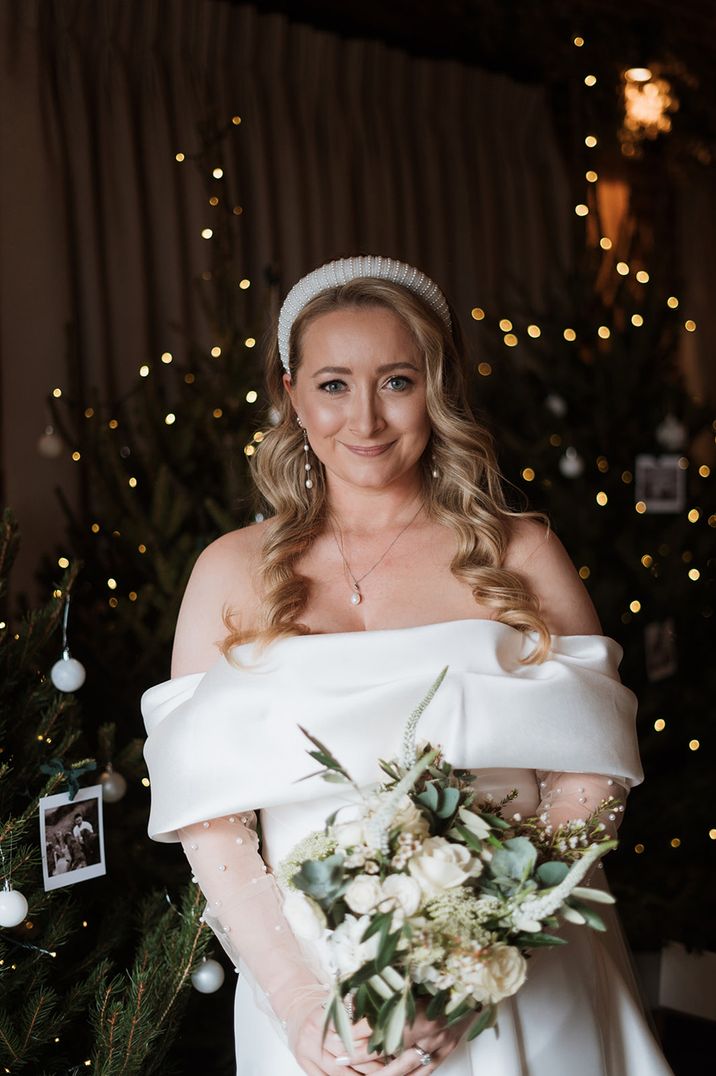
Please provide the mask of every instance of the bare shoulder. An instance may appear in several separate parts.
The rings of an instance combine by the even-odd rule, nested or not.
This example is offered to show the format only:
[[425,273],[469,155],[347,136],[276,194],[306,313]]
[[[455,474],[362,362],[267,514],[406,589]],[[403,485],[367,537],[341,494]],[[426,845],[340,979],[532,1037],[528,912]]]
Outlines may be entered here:
[[253,585],[266,523],[258,523],[226,533],[209,544],[199,555],[194,565],[183,596],[176,624],[171,666],[171,677],[206,671],[219,658],[219,647],[228,633],[222,615],[227,608],[235,613],[240,622],[249,623],[253,618],[258,599]]
[[533,518],[515,517],[510,523],[511,536],[502,566],[519,574],[540,603],[540,611],[550,631],[557,635],[602,634],[602,628],[596,611],[586,588],[566,549],[552,528]]

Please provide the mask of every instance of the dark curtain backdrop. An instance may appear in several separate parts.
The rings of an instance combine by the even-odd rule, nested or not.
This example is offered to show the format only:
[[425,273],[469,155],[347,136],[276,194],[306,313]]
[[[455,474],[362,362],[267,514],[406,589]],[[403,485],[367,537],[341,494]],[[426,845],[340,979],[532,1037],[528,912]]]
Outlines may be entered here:
[[331,257],[360,252],[384,253],[417,264],[442,284],[470,333],[470,309],[477,304],[500,316],[547,309],[570,266],[573,205],[543,90],[454,62],[417,59],[373,41],[347,40],[254,9],[210,0],[0,0],[2,61],[0,65],[0,315],[3,499],[17,510],[25,539],[14,587],[30,589],[37,557],[62,539],[64,521],[52,490],[57,485],[76,498],[77,464],[40,458],[35,445],[48,419],[44,397],[51,388],[65,385],[66,325],[74,326],[81,394],[95,385],[106,400],[128,388],[141,362],[155,360],[163,350],[181,351],[187,337],[211,345],[192,282],[208,262],[201,228],[214,224],[202,182],[188,162],[178,166],[174,154],[200,147],[199,126],[212,117],[242,116],[239,132],[219,149],[228,187],[238,192],[242,207],[237,262],[256,290],[255,302],[266,305],[264,268],[274,265],[282,295],[298,276]]

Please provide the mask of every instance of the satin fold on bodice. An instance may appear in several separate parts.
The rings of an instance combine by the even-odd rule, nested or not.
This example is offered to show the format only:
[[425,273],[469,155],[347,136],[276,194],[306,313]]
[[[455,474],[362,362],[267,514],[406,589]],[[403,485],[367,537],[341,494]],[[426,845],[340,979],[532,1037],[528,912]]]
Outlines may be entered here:
[[632,787],[643,780],[635,729],[637,699],[617,676],[624,650],[614,639],[599,635],[553,636],[551,656],[542,664],[521,666],[518,659],[530,653],[537,637],[496,621],[472,619],[377,631],[298,636],[277,640],[259,656],[252,642],[235,647],[231,654],[242,666],[237,668],[222,656],[207,672],[180,676],[150,687],[142,696],[141,707],[148,735],[144,750],[153,792],[148,835],[158,841],[176,841],[179,827],[232,812],[306,803],[335,795],[336,786],[318,780],[301,780],[316,770],[302,726],[327,745],[361,787],[383,779],[377,760],[397,756],[405,723],[445,665],[449,672],[420,720],[417,738],[440,746],[452,764],[467,769],[512,768],[610,774]]

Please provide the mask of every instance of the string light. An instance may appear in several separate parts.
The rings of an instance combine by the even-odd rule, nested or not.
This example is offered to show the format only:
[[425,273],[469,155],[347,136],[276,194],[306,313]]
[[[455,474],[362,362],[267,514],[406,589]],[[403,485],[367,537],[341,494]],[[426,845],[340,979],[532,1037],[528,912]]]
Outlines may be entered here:
[[249,403],[253,403],[258,399],[258,394],[255,390],[251,390],[246,394],[245,401]]
[[680,847],[682,841],[678,838],[674,838],[670,841],[671,847],[676,848]]
[[589,74],[584,78],[584,82],[587,87],[593,87],[597,82],[596,76],[592,74]]
[[119,424],[117,420],[113,418],[108,423],[108,427],[113,430],[117,429]]
[[241,116],[235,114],[232,118],[232,124],[236,126],[240,125],[242,121]]
[[705,478],[709,477],[711,472],[709,466],[704,464],[700,466],[698,472],[699,476]]
[[610,338],[611,334],[610,329],[606,326],[602,325],[599,326],[597,331],[598,335],[601,339],[606,339]]
[[90,407],[89,407],[85,409],[84,413],[84,417],[89,418],[93,417],[94,415],[94,409]]
[[605,250],[611,250],[613,245],[611,240],[607,237],[602,237],[600,240],[600,247]]
[[590,134],[585,137],[585,145],[589,148],[594,148],[598,145],[598,140],[596,136]]
[[658,733],[664,730],[666,726],[666,721],[661,718],[654,721],[654,728]]
[[585,580],[589,578],[591,574],[591,569],[587,566],[580,566],[578,573],[580,577]]
[[75,450],[71,455],[71,459],[76,462],[80,460],[81,459],[81,455],[79,451]]
[[145,776],[141,780],[141,784],[145,787],[150,787],[150,782],[149,778]]
[[684,327],[688,332],[694,332],[696,329],[696,323],[690,319],[685,322]]
[[144,378],[149,375],[150,369],[148,365],[144,364],[139,368],[139,373],[140,377]]
[[679,300],[676,296],[671,296],[667,298],[667,306],[672,309],[676,309],[679,305]]
[[637,843],[634,847],[634,850],[636,854],[641,854],[645,851],[645,846],[641,843]]
[[585,39],[578,35],[573,38],[573,44],[577,47],[583,47],[585,43]]
[[522,478],[526,481],[533,481],[535,477],[535,471],[531,468],[527,467],[522,470]]
[[507,333],[504,337],[504,344],[509,347],[515,347],[518,343],[518,339],[516,335],[512,333]]
[[530,324],[527,328],[528,335],[532,338],[539,338],[541,335],[541,331],[540,327],[535,324]]
[[641,270],[636,273],[636,280],[640,283],[647,283],[650,279],[648,271]]
[[214,195],[209,198],[209,205],[213,207],[215,207],[219,205],[219,199],[218,197]]
[[237,205],[233,207],[232,213],[237,216],[242,214],[243,212],[243,207],[239,205]]
[[222,167],[215,167],[212,172],[213,178],[217,179],[221,179],[224,174]]
[[572,342],[576,340],[576,332],[571,328],[566,328],[563,333],[564,339],[568,342]]
[[598,180],[598,173],[593,170],[588,170],[585,174],[585,178],[588,182],[593,183]]
[[477,368],[477,372],[482,376],[490,376],[492,372],[492,366],[488,363],[483,361],[478,364]]
[[58,560],[58,566],[63,569],[69,567],[69,561],[67,557],[61,556]]
[[175,156],[175,160],[180,163],[184,161],[185,159],[185,154],[182,152],[178,152]]
[[697,739],[692,739],[689,743],[689,749],[692,751],[697,751],[700,747],[700,741]]
[[256,342],[255,338],[249,337],[243,342],[247,348],[252,348],[255,346]]
[[641,608],[641,604],[638,600],[634,600],[629,604],[629,608],[631,612],[636,613],[640,612]]
[[471,315],[474,320],[479,321],[485,319],[485,312],[482,308],[474,307],[471,311]]
[[128,479],[128,483],[131,488],[136,488],[137,486],[137,481],[136,477],[131,477]]
[[588,207],[585,204],[581,203],[575,206],[575,212],[578,216],[582,217],[588,215],[589,211]]
[[692,581],[697,581],[700,577],[700,571],[695,568],[691,568],[688,573],[688,578]]
[[168,413],[164,418],[165,424],[170,425],[174,424],[176,420],[176,416],[172,413]]
[[632,471],[626,470],[621,473],[621,479],[625,484],[629,484],[633,481],[633,476]]
[[250,286],[250,280],[247,278],[243,278],[239,283],[239,288],[246,291]]
[[213,418],[218,419],[222,417],[223,416],[223,412],[221,408],[217,408],[212,411]]
[[503,332],[507,333],[511,331],[513,327],[513,323],[508,319],[500,319],[499,327]]
[[62,396],[62,392],[61,388],[57,387],[52,390],[52,394],[54,398],[59,398]]
[[694,508],[689,511],[687,517],[689,522],[693,523],[697,522],[700,518],[701,514],[699,508]]
[[616,269],[619,274],[624,276],[628,275],[629,271],[629,267],[627,263],[621,261],[616,264]]
[[211,239],[213,235],[213,230],[209,227],[202,229],[201,233],[201,237],[206,240]]
[[599,491],[596,495],[595,500],[599,506],[605,506],[608,502],[608,497],[605,491]]
[[220,346],[215,346],[211,348],[210,353],[212,357],[217,358],[221,356],[222,350]]
[[643,326],[644,322],[643,316],[639,314],[634,314],[631,318],[631,322],[635,327],[639,327]]

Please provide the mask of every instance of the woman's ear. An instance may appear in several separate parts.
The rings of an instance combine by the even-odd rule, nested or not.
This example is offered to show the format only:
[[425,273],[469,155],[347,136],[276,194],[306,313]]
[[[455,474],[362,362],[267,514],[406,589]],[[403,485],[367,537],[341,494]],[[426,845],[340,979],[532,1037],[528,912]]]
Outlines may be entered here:
[[290,374],[287,372],[282,375],[282,381],[285,388],[290,398],[293,400],[293,386]]

